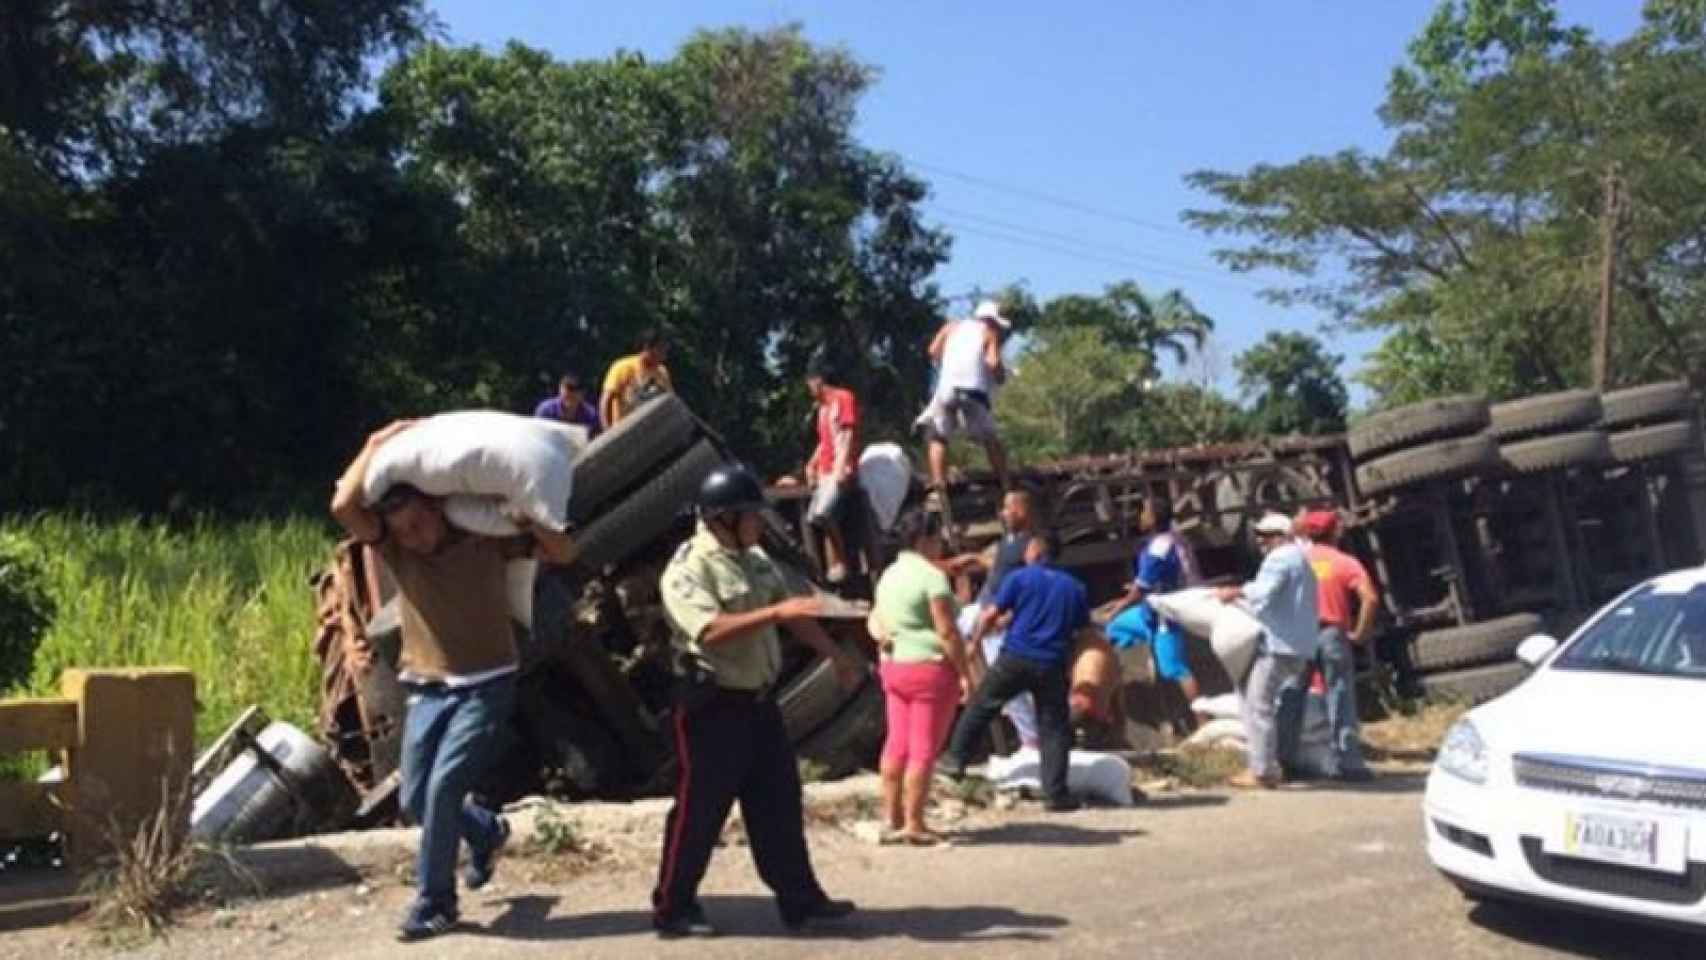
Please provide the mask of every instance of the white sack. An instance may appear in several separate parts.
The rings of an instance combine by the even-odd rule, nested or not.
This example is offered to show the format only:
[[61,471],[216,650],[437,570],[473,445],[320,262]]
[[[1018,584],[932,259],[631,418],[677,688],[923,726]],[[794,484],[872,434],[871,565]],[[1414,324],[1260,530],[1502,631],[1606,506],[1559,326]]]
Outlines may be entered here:
[[880,443],[866,448],[858,464],[859,480],[881,529],[885,532],[891,530],[898,517],[899,511],[911,486],[912,466],[906,453],[897,443]]
[[450,525],[466,532],[489,537],[509,537],[519,533],[520,529],[504,512],[505,501],[499,497],[459,494],[446,497],[443,502],[445,518]]
[[[585,429],[547,420],[493,411],[464,411],[433,416],[396,435],[379,449],[369,467],[363,491],[367,503],[374,503],[396,484],[407,483],[432,496],[448,497],[460,494],[494,498],[538,524],[557,531],[565,529],[575,461],[585,443]],[[458,507],[466,523],[488,522],[474,519],[474,506]]]
[[1157,612],[1193,635],[1206,638],[1236,686],[1241,687],[1258,650],[1263,628],[1241,603],[1226,604],[1218,599],[1211,588],[1191,588],[1183,590],[1150,596],[1148,600]]
[[[1132,806],[1134,802],[1131,789],[1132,770],[1129,764],[1117,755],[1090,751],[1072,750],[1068,758],[1068,792],[1074,796],[1091,798],[1115,806]],[[996,790],[1011,791],[1026,789],[1040,792],[1040,752],[1033,748],[1024,748],[1007,757],[991,757],[987,766],[987,775]]]
[[1240,606],[1227,604],[1210,637],[1210,644],[1236,687],[1242,688],[1260,646],[1263,629],[1259,622]]
[[1212,588],[1196,587],[1165,593],[1148,595],[1147,600],[1155,611],[1164,618],[1173,622],[1190,634],[1204,638],[1211,636],[1216,621],[1227,606],[1216,597]]
[[1247,751],[1248,745],[1245,731],[1241,720],[1230,718],[1217,718],[1202,724],[1183,742],[1182,746],[1195,747],[1207,747],[1214,746],[1232,748]]
[[1194,713],[1217,719],[1237,720],[1241,718],[1241,697],[1234,691],[1210,697],[1199,697],[1191,702],[1190,708]]
[[533,620],[533,608],[534,586],[537,573],[538,561],[530,559],[511,560],[506,566],[506,585],[511,617],[531,631]]
[[[1331,738],[1324,697],[1311,691],[1306,697],[1296,755],[1285,760],[1293,772],[1311,776],[1327,776],[1333,765]],[[1230,705],[1232,717],[1218,717],[1201,725],[1182,745],[1187,746],[1220,746],[1248,751],[1248,743],[1242,720],[1237,718],[1241,709],[1241,700],[1237,694],[1227,694],[1212,698],[1200,698],[1192,704],[1193,710],[1199,710],[1199,705],[1212,705],[1218,712]]]

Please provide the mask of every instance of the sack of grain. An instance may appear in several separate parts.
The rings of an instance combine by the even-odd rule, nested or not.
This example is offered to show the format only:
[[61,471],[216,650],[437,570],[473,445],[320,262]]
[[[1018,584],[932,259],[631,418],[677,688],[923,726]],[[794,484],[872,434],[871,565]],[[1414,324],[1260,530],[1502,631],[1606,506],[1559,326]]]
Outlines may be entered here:
[[504,510],[518,512],[539,525],[559,532],[565,528],[575,462],[585,444],[585,429],[542,419],[492,411],[465,411],[433,416],[396,435],[378,450],[368,470],[363,492],[366,502],[374,503],[396,484],[409,484],[429,495],[447,498],[447,519],[460,528],[487,535],[514,534],[517,528],[501,515]]

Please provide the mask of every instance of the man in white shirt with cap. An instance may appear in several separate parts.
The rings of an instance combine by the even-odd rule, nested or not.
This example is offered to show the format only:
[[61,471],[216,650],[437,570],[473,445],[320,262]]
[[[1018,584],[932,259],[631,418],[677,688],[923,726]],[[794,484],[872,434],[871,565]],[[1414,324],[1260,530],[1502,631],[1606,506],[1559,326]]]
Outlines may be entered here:
[[954,435],[965,434],[983,446],[1003,490],[1011,488],[1005,449],[1000,440],[992,408],[995,389],[1006,378],[1001,356],[1001,340],[1011,326],[993,300],[981,301],[970,318],[951,319],[940,328],[929,347],[929,355],[939,370],[938,383],[930,404],[916,422],[926,430],[931,481],[934,490],[945,491],[948,443]]
[[1243,689],[1242,713],[1249,750],[1248,770],[1229,781],[1230,786],[1245,788],[1273,788],[1282,780],[1278,756],[1278,698],[1286,683],[1301,674],[1316,653],[1319,640],[1317,583],[1304,546],[1293,533],[1293,520],[1272,511],[1259,520],[1254,530],[1264,558],[1256,578],[1245,585],[1220,587],[1216,591],[1223,603],[1242,601],[1264,628],[1259,649]]

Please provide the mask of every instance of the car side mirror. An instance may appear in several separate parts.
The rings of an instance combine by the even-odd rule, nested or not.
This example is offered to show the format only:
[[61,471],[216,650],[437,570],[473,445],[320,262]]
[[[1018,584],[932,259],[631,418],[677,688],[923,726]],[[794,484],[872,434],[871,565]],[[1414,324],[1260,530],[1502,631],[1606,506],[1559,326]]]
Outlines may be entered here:
[[1519,644],[1515,652],[1517,659],[1532,669],[1537,669],[1556,651],[1560,644],[1556,638],[1546,634],[1535,634],[1528,637]]

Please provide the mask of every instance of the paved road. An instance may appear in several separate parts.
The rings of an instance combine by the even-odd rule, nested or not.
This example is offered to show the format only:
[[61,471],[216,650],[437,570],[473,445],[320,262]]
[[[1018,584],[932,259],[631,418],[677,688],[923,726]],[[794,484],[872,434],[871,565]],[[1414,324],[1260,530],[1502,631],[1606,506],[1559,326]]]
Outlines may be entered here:
[[[857,920],[804,941],[784,937],[742,848],[721,850],[705,889],[705,904],[726,935],[718,940],[659,944],[647,928],[645,870],[589,876],[557,889],[504,888],[464,904],[475,929],[429,945],[403,947],[390,942],[391,925],[408,891],[393,884],[370,895],[367,907],[352,907],[347,893],[303,896],[251,907],[217,925],[201,920],[146,955],[227,960],[233,956],[370,958],[567,956],[624,958],[917,957],[941,956],[1272,960],[1276,958],[1691,957],[1706,955],[1706,947],[1635,927],[1518,908],[1469,905],[1430,871],[1419,845],[1418,779],[1392,776],[1364,790],[1288,790],[1259,796],[1186,795],[1128,811],[1089,811],[1054,817],[1024,810],[970,832],[954,848],[926,850],[866,846],[836,830],[813,840],[821,871],[833,893],[858,898],[864,910]],[[57,942],[15,941],[17,951],[65,950],[67,934]]]

